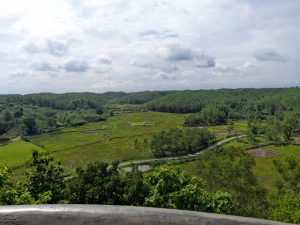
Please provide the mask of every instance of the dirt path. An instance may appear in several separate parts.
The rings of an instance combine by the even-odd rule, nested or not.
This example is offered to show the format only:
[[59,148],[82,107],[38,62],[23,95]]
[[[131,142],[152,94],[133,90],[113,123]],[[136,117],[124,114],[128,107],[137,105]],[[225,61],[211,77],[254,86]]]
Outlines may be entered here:
[[237,136],[224,139],[205,149],[201,150],[198,152],[191,154],[184,155],[171,157],[156,158],[141,160],[137,160],[120,163],[119,166],[122,167],[129,166],[135,164],[146,164],[157,161],[176,160],[184,159],[188,159],[193,158],[218,146],[220,146],[227,143],[237,139],[239,138],[246,137],[246,135],[241,135]]
[[10,140],[13,142],[20,140],[22,136],[17,136],[19,137],[16,137]]

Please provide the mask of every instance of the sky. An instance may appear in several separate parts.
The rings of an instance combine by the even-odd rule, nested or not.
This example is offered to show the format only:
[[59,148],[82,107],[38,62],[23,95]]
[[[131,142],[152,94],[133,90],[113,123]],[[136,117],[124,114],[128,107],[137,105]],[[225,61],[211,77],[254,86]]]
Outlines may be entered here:
[[120,91],[131,92],[147,90],[173,90],[198,89],[282,87],[300,86],[300,0],[146,0],[0,0],[0,94],[16,93],[57,92],[93,92]]

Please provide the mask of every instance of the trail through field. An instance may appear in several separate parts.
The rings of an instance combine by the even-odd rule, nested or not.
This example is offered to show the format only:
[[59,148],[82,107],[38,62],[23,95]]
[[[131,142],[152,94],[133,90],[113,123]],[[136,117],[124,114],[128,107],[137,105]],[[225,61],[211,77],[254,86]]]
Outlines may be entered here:
[[137,160],[120,163],[119,166],[122,167],[128,166],[136,164],[146,164],[157,161],[165,161],[176,160],[185,159],[189,159],[193,158],[210,150],[214,149],[214,148],[222,145],[237,139],[242,138],[248,136],[246,135],[240,135],[238,136],[232,137],[221,140],[205,149],[201,150],[198,152],[191,154],[183,155],[179,156],[169,157],[155,158],[143,160]]

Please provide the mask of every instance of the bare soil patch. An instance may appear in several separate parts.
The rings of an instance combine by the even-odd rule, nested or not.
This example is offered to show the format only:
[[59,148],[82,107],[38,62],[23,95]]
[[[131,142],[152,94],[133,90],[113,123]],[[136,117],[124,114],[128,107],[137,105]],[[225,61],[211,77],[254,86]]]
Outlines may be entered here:
[[262,148],[255,148],[247,150],[248,153],[254,156],[257,156],[263,158],[269,158],[280,155],[282,154],[278,152],[274,152],[268,151]]

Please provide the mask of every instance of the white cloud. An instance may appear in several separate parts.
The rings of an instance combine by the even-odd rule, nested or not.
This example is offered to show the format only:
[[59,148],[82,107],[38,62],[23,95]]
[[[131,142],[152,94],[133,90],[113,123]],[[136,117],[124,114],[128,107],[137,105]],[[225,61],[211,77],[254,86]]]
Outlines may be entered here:
[[[20,92],[24,93],[42,91],[96,91],[117,90],[132,91],[146,89],[161,89],[210,88],[247,86],[258,87],[274,85],[300,85],[300,79],[298,75],[300,64],[295,62],[300,59],[300,23],[300,1],[272,1],[208,0],[199,1],[193,0],[180,1],[144,0],[137,1],[129,0],[91,0],[87,1],[69,0],[31,0],[25,1],[11,0],[1,2],[0,15],[0,92]],[[14,82],[14,79],[21,80],[25,82]],[[75,73],[80,76],[69,76]],[[91,88],[96,86],[101,88]]]
[[111,62],[112,62],[110,57],[106,55],[101,55],[97,57],[97,62],[100,64],[111,64]]

